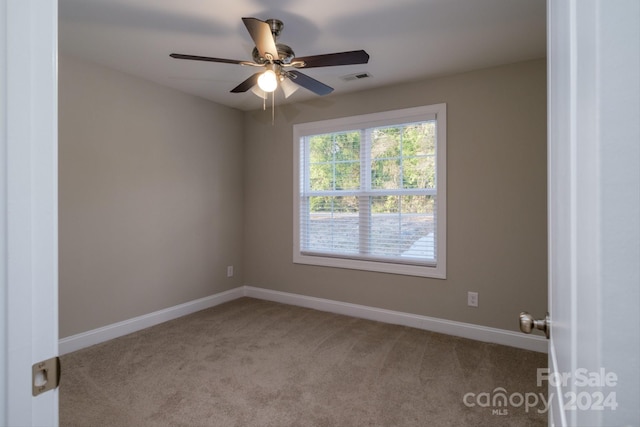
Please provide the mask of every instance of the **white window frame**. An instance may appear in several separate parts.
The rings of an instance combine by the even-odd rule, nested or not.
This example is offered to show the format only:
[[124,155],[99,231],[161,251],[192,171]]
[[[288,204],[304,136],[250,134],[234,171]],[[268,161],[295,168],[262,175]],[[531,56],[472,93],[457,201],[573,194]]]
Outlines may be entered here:
[[[294,156],[293,205],[293,263],[303,264],[352,269],[444,279],[446,278],[446,129],[446,103],[369,114],[298,124],[293,125]],[[436,131],[436,192],[437,196],[436,211],[436,262],[432,264],[413,264],[396,262],[346,258],[302,253],[300,246],[300,232],[301,170],[301,146],[306,136],[409,123],[435,119],[437,120]]]

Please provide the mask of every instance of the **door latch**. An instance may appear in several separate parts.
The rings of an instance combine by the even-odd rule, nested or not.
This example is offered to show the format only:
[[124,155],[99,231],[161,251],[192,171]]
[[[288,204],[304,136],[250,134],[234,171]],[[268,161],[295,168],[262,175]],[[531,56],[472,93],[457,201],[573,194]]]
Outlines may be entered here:
[[56,388],[59,386],[61,371],[59,357],[55,357],[42,361],[32,365],[32,394],[34,397],[45,392]]

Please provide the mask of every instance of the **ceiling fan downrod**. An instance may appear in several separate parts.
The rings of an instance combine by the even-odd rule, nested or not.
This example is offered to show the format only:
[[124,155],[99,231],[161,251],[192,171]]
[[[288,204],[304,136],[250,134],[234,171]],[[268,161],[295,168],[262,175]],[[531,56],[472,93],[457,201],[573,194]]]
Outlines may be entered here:
[[268,19],[264,21],[269,25],[269,26],[274,39],[274,41],[276,41],[280,34],[284,26],[283,22],[277,19]]

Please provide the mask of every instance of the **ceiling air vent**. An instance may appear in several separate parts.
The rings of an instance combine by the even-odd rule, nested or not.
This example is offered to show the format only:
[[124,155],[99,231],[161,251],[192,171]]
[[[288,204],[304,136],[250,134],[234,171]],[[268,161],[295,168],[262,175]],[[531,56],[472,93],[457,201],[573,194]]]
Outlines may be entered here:
[[342,76],[341,79],[345,81],[350,81],[363,79],[373,77],[367,72],[361,72],[363,73],[358,73]]

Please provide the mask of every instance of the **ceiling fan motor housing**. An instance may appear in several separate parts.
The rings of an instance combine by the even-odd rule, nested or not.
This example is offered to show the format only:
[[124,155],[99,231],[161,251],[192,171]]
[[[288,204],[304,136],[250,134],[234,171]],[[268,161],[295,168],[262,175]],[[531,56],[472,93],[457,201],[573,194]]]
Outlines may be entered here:
[[[296,55],[290,46],[276,42],[277,56],[274,60],[282,64],[289,64]],[[263,22],[269,25],[275,43],[284,26],[282,21],[275,19],[269,19]],[[270,63],[269,59],[261,57],[257,47],[253,47],[252,56],[255,63],[262,64]]]
[[[283,44],[277,43],[276,45],[278,58],[274,60],[284,64],[288,64],[292,61],[295,56],[295,54],[291,47]],[[255,46],[251,54],[255,63],[261,64],[265,64],[269,62],[269,60],[260,56],[258,49]]]

